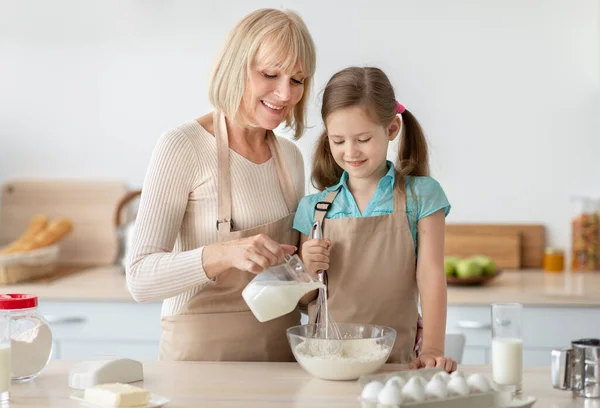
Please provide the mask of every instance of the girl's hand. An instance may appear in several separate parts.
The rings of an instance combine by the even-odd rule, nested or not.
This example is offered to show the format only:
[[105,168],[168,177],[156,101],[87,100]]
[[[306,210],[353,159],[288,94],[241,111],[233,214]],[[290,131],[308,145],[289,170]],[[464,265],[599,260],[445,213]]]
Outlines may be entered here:
[[320,270],[329,270],[329,248],[331,245],[331,241],[324,239],[309,239],[303,243],[301,251],[302,256],[302,260],[308,271],[315,275]]
[[448,357],[445,357],[440,353],[433,351],[424,350],[423,353],[409,364],[409,369],[413,370],[414,369],[439,367],[450,373],[457,370],[457,363],[452,359]]

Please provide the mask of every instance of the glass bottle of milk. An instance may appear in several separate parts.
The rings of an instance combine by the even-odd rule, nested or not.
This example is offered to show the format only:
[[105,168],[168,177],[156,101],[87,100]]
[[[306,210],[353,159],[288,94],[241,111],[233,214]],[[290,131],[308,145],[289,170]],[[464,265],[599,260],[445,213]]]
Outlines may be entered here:
[[312,278],[305,268],[298,256],[286,256],[285,263],[270,268],[257,275],[246,287],[242,292],[242,296],[252,312],[261,323],[284,315],[293,311],[297,306],[300,298],[309,292],[325,286],[321,283]]
[[493,380],[497,385],[499,390],[509,392],[514,396],[521,394],[522,386],[523,356],[522,325],[522,304],[518,303],[494,303],[491,307],[492,329],[492,360]]
[[8,403],[9,399],[11,379],[11,338],[10,334],[11,320],[11,316],[10,312],[4,310],[0,310],[0,405],[3,406]]

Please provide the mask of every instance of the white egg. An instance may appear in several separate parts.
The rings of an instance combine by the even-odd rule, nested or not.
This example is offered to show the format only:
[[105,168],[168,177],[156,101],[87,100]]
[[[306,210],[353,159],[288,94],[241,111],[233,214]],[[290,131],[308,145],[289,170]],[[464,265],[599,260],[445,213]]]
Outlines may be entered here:
[[465,396],[469,395],[469,388],[466,381],[463,377],[456,376],[453,378],[451,378],[447,385],[449,395]]
[[363,399],[371,401],[376,401],[379,395],[379,394],[384,387],[384,385],[380,382],[376,381],[372,381],[366,385],[365,386],[362,391],[361,396]]
[[471,392],[480,392],[482,393],[489,392],[491,389],[490,383],[488,381],[483,375],[479,374],[473,374],[467,378],[467,383]]
[[456,377],[460,377],[464,378],[464,374],[462,372],[456,371],[450,374],[451,379],[452,378]]
[[382,390],[381,390],[377,399],[377,402],[382,405],[397,405],[402,404],[404,399],[401,391],[399,387],[394,384],[385,385]]
[[424,388],[427,384],[427,380],[426,380],[421,376],[420,376],[417,375],[410,378],[407,383],[416,382],[417,382]]
[[394,384],[399,388],[401,389],[402,388],[406,385],[406,380],[403,378],[399,376],[394,376],[387,380],[386,385],[389,384]]
[[426,398],[431,399],[439,399],[446,398],[448,394],[447,385],[443,380],[439,378],[432,378],[427,384],[425,388],[425,394]]
[[433,375],[432,379],[439,379],[443,381],[443,382],[447,384],[452,376],[446,372],[444,370]]
[[425,400],[425,388],[418,379],[423,377],[412,377],[402,389],[402,394],[407,400],[417,402],[421,402]]

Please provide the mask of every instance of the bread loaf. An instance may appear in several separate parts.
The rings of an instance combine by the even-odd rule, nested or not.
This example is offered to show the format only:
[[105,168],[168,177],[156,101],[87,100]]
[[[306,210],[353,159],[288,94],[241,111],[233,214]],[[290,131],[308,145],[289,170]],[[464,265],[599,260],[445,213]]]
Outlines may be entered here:
[[5,254],[10,253],[19,252],[19,247],[25,242],[31,239],[36,235],[45,229],[48,225],[49,220],[46,215],[41,214],[33,217],[29,222],[27,229],[18,239],[14,241],[1,251],[0,250],[0,254]]
[[2,254],[11,254],[39,249],[56,243],[66,236],[72,231],[73,227],[72,221],[66,218],[61,218],[48,223],[48,219],[43,216],[35,216],[30,222],[27,230],[19,239],[15,241],[6,248],[0,252]]
[[48,246],[57,242],[63,238],[71,232],[73,228],[72,222],[68,219],[63,218],[50,222],[48,227],[26,241],[19,246],[20,251],[28,251]]

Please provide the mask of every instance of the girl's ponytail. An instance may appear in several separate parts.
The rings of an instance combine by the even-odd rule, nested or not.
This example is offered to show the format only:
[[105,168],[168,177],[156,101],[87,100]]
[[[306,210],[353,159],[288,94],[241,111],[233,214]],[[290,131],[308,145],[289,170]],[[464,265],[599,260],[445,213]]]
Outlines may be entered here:
[[410,111],[405,110],[402,114],[403,126],[404,130],[400,140],[398,154],[396,162],[396,168],[400,176],[429,176],[429,164],[427,142],[423,131],[418,121]]
[[320,136],[314,150],[313,155],[311,174],[313,186],[321,191],[328,187],[335,185],[339,180],[344,170],[336,163],[331,152],[326,130]]

